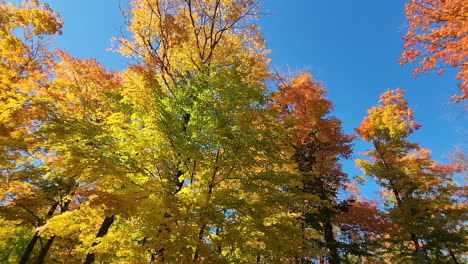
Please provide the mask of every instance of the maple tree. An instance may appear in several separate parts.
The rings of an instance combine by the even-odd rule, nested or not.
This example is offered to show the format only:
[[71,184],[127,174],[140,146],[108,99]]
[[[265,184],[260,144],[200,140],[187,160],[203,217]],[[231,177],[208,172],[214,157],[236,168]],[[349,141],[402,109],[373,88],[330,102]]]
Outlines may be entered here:
[[[117,177],[123,173],[123,169],[118,162],[116,155],[110,150],[115,146],[116,138],[103,132],[110,128],[110,123],[115,121],[112,110],[112,104],[117,102],[113,94],[120,83],[120,79],[112,72],[108,72],[93,59],[75,59],[64,52],[60,52],[58,59],[60,60],[52,70],[54,74],[52,82],[44,96],[44,101],[49,103],[47,111],[49,119],[38,132],[43,139],[41,147],[44,157],[42,167],[49,168],[47,179],[60,179],[60,186],[64,181],[70,183],[67,192],[61,194],[68,206],[81,207],[89,198],[82,194],[89,190],[96,191],[101,188],[101,181],[110,180],[116,181]],[[41,228],[41,233],[51,239],[61,239],[60,232],[49,233],[49,229],[55,225],[68,224],[57,222],[60,217],[54,217]],[[62,208],[63,215],[69,208]],[[40,255],[45,258],[47,251]]]
[[468,18],[467,12],[468,4],[466,0],[411,0],[406,6],[406,15],[409,25],[408,31],[402,40],[405,40],[404,49],[400,59],[400,63],[413,62],[419,58],[419,66],[412,72],[416,75],[433,69],[437,69],[440,75],[444,69],[442,63],[457,68],[458,72],[455,78],[461,80],[459,87],[462,93],[451,97],[456,102],[468,99],[468,25],[466,22]]
[[[43,117],[34,100],[34,92],[44,89],[51,63],[51,52],[45,48],[45,38],[49,35],[55,35],[60,33],[61,21],[56,14],[45,5],[41,5],[33,1],[29,1],[17,7],[12,4],[0,1],[1,12],[0,31],[0,106],[2,110],[0,117],[0,165],[3,172],[15,170],[16,160],[20,158],[21,152],[26,152],[33,141],[30,135],[34,128],[34,121]],[[40,19],[44,17],[46,23]]]
[[[56,154],[64,154],[63,164],[55,160],[55,164],[62,168],[71,168],[69,172],[80,185],[75,194],[80,203],[76,209],[53,217],[42,229],[41,234],[47,237],[72,238],[76,244],[71,248],[76,256],[86,258],[85,263],[91,263],[95,259],[108,260],[124,256],[106,253],[112,245],[114,252],[134,252],[126,258],[138,261],[184,261],[188,262],[237,260],[257,258],[260,251],[271,252],[265,258],[276,259],[285,258],[274,250],[265,250],[266,246],[280,248],[273,238],[280,236],[279,228],[294,228],[287,219],[291,217],[279,210],[265,210],[280,204],[280,190],[274,187],[289,179],[276,172],[276,145],[265,139],[273,139],[275,130],[265,129],[261,122],[270,122],[259,105],[265,97],[264,81],[267,73],[257,72],[267,68],[263,52],[247,52],[249,47],[259,47],[260,43],[251,46],[251,42],[260,40],[229,34],[240,15],[233,14],[228,26],[222,24],[219,32],[226,32],[220,45],[210,45],[213,59],[198,68],[188,63],[172,67],[173,62],[155,60],[159,51],[169,57],[184,51],[180,49],[151,49],[148,54],[145,49],[131,56],[141,56],[141,63],[132,64],[122,74],[123,82],[117,92],[106,90],[108,77],[95,70],[92,61],[81,61],[65,56],[65,62],[57,64],[57,71],[51,87],[57,87],[56,94],[49,95],[58,103],[52,111],[54,119],[48,122],[42,131],[50,134],[48,144],[54,144]],[[150,3],[134,1],[133,24],[155,14],[151,12],[141,14],[138,6]],[[190,12],[202,12],[205,6],[192,7],[187,1],[186,13],[179,14],[179,19],[186,19]],[[246,49],[245,57],[233,54],[230,45]],[[148,48],[161,38],[166,41],[165,31],[146,44]],[[252,8],[252,3],[246,1],[244,9],[235,8],[231,12],[243,12]],[[179,40],[191,50],[191,38]],[[124,234],[132,229],[136,237],[125,238]],[[86,236],[73,234],[77,230],[86,229]],[[171,11],[165,9],[160,15],[172,17]],[[137,51],[138,42],[130,44],[121,40],[122,45],[133,45]],[[69,222],[75,218],[82,219],[79,225]],[[219,6],[223,13],[233,7]],[[96,221],[102,221],[101,228],[95,229]],[[120,236],[118,243],[112,242],[115,236]],[[168,0],[168,8],[177,2]],[[257,190],[269,195],[260,197]],[[218,51],[224,48],[230,48],[218,55]],[[52,256],[60,254],[57,247]],[[94,241],[93,228],[98,239]],[[139,203],[128,204],[133,199]],[[75,115],[59,115],[70,112]],[[159,208],[155,212],[147,208]],[[70,87],[65,90],[58,87]]]
[[[37,156],[34,152],[39,141],[34,135],[38,128],[38,123],[43,122],[46,117],[42,109],[42,103],[37,95],[47,87],[48,79],[53,62],[53,53],[46,48],[48,36],[54,36],[60,33],[62,23],[59,16],[44,4],[40,4],[36,1],[25,1],[17,6],[0,0],[0,110],[0,175],[2,210],[1,219],[7,230],[21,235],[17,243],[28,243],[27,247],[20,262],[27,258],[39,237],[37,233],[27,242],[30,229],[27,225],[40,226],[51,216],[58,204],[49,205],[43,201],[51,197],[46,182],[34,176],[40,175],[44,172],[33,165],[37,160]],[[11,244],[4,244],[2,250],[9,253],[2,255],[2,261],[13,261],[14,257],[11,253]],[[22,249],[16,249],[18,253]]]
[[328,116],[332,108],[332,103],[325,96],[326,92],[320,83],[312,81],[312,76],[302,72],[298,77],[292,78],[289,83],[283,82],[273,96],[272,108],[277,109],[280,122],[284,124],[287,134],[287,140],[285,144],[291,149],[293,159],[296,163],[301,176],[299,191],[305,194],[302,203],[303,208],[300,209],[304,216],[306,225],[320,232],[327,249],[329,263],[340,263],[339,249],[340,245],[336,240],[333,228],[333,221],[336,216],[347,209],[352,201],[338,201],[338,191],[347,181],[346,175],[342,170],[339,158],[349,158],[352,152],[350,143],[354,136],[343,134],[341,127],[341,121],[332,116]]
[[[458,264],[457,258],[453,253],[452,244],[443,244],[443,241],[459,241],[466,238],[463,223],[467,208],[465,203],[456,200],[465,190],[453,183],[453,175],[464,169],[457,165],[442,165],[430,160],[430,151],[422,148],[417,144],[411,142],[406,138],[421,126],[413,120],[413,114],[403,97],[403,89],[384,92],[379,99],[380,105],[370,109],[356,132],[365,140],[373,143],[374,148],[365,153],[371,160],[358,160],[357,164],[362,167],[365,174],[376,178],[381,186],[390,192],[388,196],[389,216],[401,229],[401,240],[412,240],[420,264],[429,262],[431,258],[436,258],[439,262],[443,256],[439,256],[443,250],[449,251],[451,259]],[[427,253],[434,254],[428,257]],[[463,245],[457,242],[458,246]]]
[[348,246],[344,248],[347,254],[343,257],[349,262],[354,263],[391,263],[391,255],[384,249],[392,245],[387,241],[393,237],[399,229],[389,219],[385,217],[376,200],[369,200],[358,197],[354,197],[355,201],[345,212],[341,212],[334,220],[334,224],[339,227],[341,234],[341,239],[347,242]]
[[[79,60],[61,52],[58,56],[59,62],[50,67],[54,77],[44,90],[38,91],[34,96],[40,107],[43,117],[42,122],[32,134],[35,140],[34,148],[30,148],[24,168],[7,175],[7,181],[3,182],[7,186],[12,184],[12,180],[25,184],[29,187],[26,192],[20,189],[9,187],[3,201],[6,205],[1,209],[6,210],[5,215],[18,220],[28,221],[38,228],[31,239],[22,256],[20,262],[25,264],[32,255],[36,255],[36,263],[42,263],[56,240],[61,239],[56,233],[47,233],[47,229],[56,219],[58,214],[63,214],[76,205],[72,200],[85,198],[77,195],[91,185],[94,189],[98,184],[96,178],[101,174],[99,181],[104,180],[108,173],[110,167],[116,173],[120,172],[117,166],[101,156],[102,152],[97,150],[96,145],[105,142],[108,137],[97,137],[98,133],[106,124],[101,122],[108,112],[106,108],[106,92],[110,92],[119,83],[111,73],[107,73],[95,60]],[[34,250],[37,241],[47,240],[39,250]],[[11,213],[12,210],[22,213]]]
[[[132,9],[128,14],[129,31],[133,33],[134,40],[118,39],[120,53],[138,58],[142,62],[133,64],[124,72],[123,97],[121,102],[130,107],[132,126],[137,129],[138,138],[127,139],[125,148],[137,148],[130,156],[139,155],[136,167],[142,172],[134,182],[157,195],[151,195],[143,200],[146,206],[160,208],[157,212],[138,210],[139,230],[144,242],[142,246],[148,252],[152,261],[219,262],[224,260],[251,262],[265,246],[273,247],[277,243],[265,243],[264,238],[273,241],[272,233],[279,235],[275,224],[258,231],[259,226],[266,218],[278,213],[278,223],[289,215],[263,209],[267,203],[279,203],[273,197],[281,194],[275,186],[286,180],[274,171],[275,145],[265,140],[275,138],[275,130],[266,130],[261,124],[266,117],[259,105],[265,97],[266,60],[262,42],[248,18],[254,14],[255,6],[252,1],[132,1]],[[268,194],[269,200],[258,196],[257,188]],[[269,180],[262,179],[267,175],[271,176]],[[278,183],[271,183],[276,176]]]

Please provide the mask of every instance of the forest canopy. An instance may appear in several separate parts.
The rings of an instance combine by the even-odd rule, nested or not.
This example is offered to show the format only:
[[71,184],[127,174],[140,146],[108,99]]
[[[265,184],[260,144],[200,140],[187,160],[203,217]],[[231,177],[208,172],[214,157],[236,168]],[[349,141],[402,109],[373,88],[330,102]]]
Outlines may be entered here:
[[[456,176],[466,172],[466,155],[461,151],[456,152],[453,164],[445,165],[431,158],[431,151],[422,147],[410,137],[422,126],[416,121],[402,89],[386,90],[352,133],[345,132],[324,84],[305,71],[290,76],[272,69],[264,39],[259,29],[260,4],[252,0],[131,0],[127,10],[121,10],[127,33],[113,39],[113,50],[132,60],[122,71],[106,68],[96,59],[75,57],[64,49],[52,47],[53,40],[61,35],[64,20],[44,2],[35,0],[11,1],[0,0],[0,263],[210,263],[464,263],[468,252],[468,189],[456,181]],[[461,93],[452,97],[455,102],[464,102],[467,93],[468,19],[463,12],[468,6],[465,0],[412,0],[405,6],[409,27],[400,61],[404,63],[421,59],[415,73],[430,71],[441,61],[457,69]],[[355,162],[364,175],[377,183],[382,197],[378,200],[362,197],[357,186],[361,177],[350,177],[342,162],[354,158],[353,144],[357,140],[369,142],[369,149]]]

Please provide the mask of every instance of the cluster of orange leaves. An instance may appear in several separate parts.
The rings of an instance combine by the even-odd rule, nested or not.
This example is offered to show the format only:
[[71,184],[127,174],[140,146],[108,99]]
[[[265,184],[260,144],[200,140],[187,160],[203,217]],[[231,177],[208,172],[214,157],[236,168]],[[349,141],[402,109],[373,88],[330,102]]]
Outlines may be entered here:
[[349,146],[344,146],[355,137],[351,135],[344,135],[341,130],[341,121],[334,117],[328,116],[333,108],[332,102],[325,98],[327,92],[321,82],[313,81],[313,77],[307,73],[301,72],[297,77],[291,78],[290,82],[285,82],[280,85],[278,91],[272,98],[276,102],[270,106],[279,110],[279,118],[282,123],[286,124],[290,131],[290,139],[296,147],[301,146],[309,136],[310,132],[316,130],[316,137],[322,142],[332,142],[337,143],[335,147],[335,154],[341,153],[346,156],[350,153]]
[[405,41],[404,50],[399,61],[402,64],[420,59],[419,66],[412,71],[414,75],[432,70],[438,70],[438,74],[442,74],[443,70],[441,63],[458,68],[456,79],[462,81],[459,85],[462,94],[453,95],[451,99],[457,102],[468,98],[468,1],[464,0],[413,0],[406,4],[406,16],[409,23],[409,27],[406,34],[403,38]]

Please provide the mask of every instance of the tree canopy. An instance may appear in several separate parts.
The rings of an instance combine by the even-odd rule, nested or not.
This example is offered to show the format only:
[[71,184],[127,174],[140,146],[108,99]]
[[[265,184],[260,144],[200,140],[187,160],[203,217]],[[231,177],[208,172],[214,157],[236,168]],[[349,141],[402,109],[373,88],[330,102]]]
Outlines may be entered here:
[[[333,103],[327,96],[326,86],[305,72],[290,76],[271,72],[264,41],[257,25],[260,4],[251,0],[131,0],[129,10],[122,11],[129,35],[114,38],[114,50],[133,59],[122,71],[107,69],[94,58],[78,58],[59,48],[51,49],[49,43],[61,34],[62,20],[47,4],[34,0],[13,3],[0,0],[0,262],[7,263],[397,263],[462,263],[467,253],[467,188],[456,184],[453,177],[467,170],[462,164],[443,165],[431,159],[430,152],[407,138],[419,128],[401,89],[384,92],[377,106],[372,107],[354,134],[344,133],[341,119],[333,115]],[[364,154],[369,158],[355,161],[365,175],[374,178],[381,186],[383,204],[360,196],[356,181],[343,169],[342,161],[353,158],[353,143],[357,135],[374,146]],[[459,53],[462,59],[450,64],[462,67],[467,54]],[[414,58],[404,52],[407,61]]]

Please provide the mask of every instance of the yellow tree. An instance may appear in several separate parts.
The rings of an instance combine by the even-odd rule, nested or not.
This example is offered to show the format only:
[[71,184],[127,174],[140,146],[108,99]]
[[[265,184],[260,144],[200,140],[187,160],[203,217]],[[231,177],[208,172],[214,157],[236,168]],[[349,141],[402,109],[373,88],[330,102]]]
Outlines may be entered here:
[[[290,222],[296,218],[287,211],[289,199],[283,199],[281,186],[289,181],[289,176],[281,173],[282,154],[274,140],[278,136],[273,119],[262,106],[265,101],[268,62],[262,41],[252,20],[256,15],[256,3],[247,0],[231,1],[162,1],[131,1],[132,9],[127,12],[128,29],[134,39],[118,39],[120,52],[137,59],[137,63],[130,65],[122,74],[123,84],[117,109],[129,122],[113,126],[121,140],[115,151],[125,155],[126,164],[131,164],[131,177],[124,190],[133,189],[143,195],[126,197],[126,204],[104,219],[97,236],[102,243],[94,243],[84,263],[92,263],[94,259],[109,260],[124,257],[120,255],[105,254],[110,246],[135,253],[125,258],[134,261],[169,262],[183,262],[250,263],[256,261],[282,262],[294,252],[294,246],[283,248],[281,242],[297,228]],[[116,193],[123,186],[107,181],[109,191]],[[136,230],[133,238],[124,237],[125,230]],[[108,235],[121,238],[117,243],[108,241]]]
[[25,1],[20,5],[16,6],[11,3],[0,1],[1,18],[0,23],[0,107],[1,111],[0,120],[0,134],[1,138],[0,153],[2,169],[8,167],[8,161],[14,156],[14,151],[25,150],[32,139],[28,136],[31,129],[27,129],[33,126],[32,121],[41,117],[41,112],[37,108],[33,99],[36,91],[44,88],[47,82],[48,70],[52,62],[52,54],[46,49],[47,37],[60,34],[62,22],[57,14],[50,10],[47,6],[36,1]]
[[[119,166],[119,160],[109,150],[116,141],[106,132],[109,128],[109,122],[116,122],[110,115],[111,103],[116,101],[112,96],[120,82],[116,75],[107,71],[93,59],[81,60],[72,57],[61,51],[57,56],[59,61],[52,66],[49,74],[53,76],[45,89],[34,91],[34,101],[42,114],[42,118],[30,135],[35,139],[34,148],[29,149],[28,164],[13,174],[23,176],[16,181],[27,185],[29,189],[9,187],[7,195],[4,197],[2,210],[6,216],[17,220],[22,218],[21,227],[32,223],[36,230],[21,258],[21,263],[25,263],[33,255],[37,263],[43,263],[51,249],[54,256],[60,255],[53,241],[63,240],[63,235],[55,231],[62,226],[71,223],[57,220],[57,216],[78,207],[90,198],[82,193],[101,187],[99,183],[117,175],[124,174]],[[17,213],[22,211],[32,216],[26,217]],[[36,241],[41,241],[40,247],[36,246]],[[25,222],[32,217],[35,221]],[[64,248],[60,244],[57,248]]]
[[[54,215],[40,230],[41,236],[47,237],[50,245],[40,253],[38,263],[42,263],[46,258],[51,248],[53,256],[66,259],[63,255],[62,249],[69,254],[76,246],[63,249],[63,245],[52,246],[53,240],[74,239],[66,236],[63,232],[62,226],[71,226],[70,215],[80,215],[80,206],[88,210],[90,197],[93,192],[102,192],[105,199],[109,184],[103,186],[104,182],[113,182],[117,185],[126,176],[127,169],[122,167],[120,157],[115,152],[115,146],[120,139],[109,133],[111,127],[115,122],[125,122],[119,115],[115,115],[112,106],[119,100],[115,98],[121,80],[114,72],[106,70],[93,59],[77,59],[61,51],[58,57],[59,61],[51,70],[54,76],[47,90],[39,94],[44,105],[44,110],[47,114],[47,119],[36,133],[41,140],[40,151],[42,156],[41,167],[47,170],[44,178],[60,187],[67,186],[67,191],[60,194],[60,198],[67,202],[66,208],[62,205],[61,216]],[[88,219],[82,223],[82,230],[86,225],[91,236],[86,238],[92,241],[94,219]],[[66,213],[71,205],[75,212]],[[79,240],[74,242],[78,244],[89,242]],[[103,208],[96,208],[98,212]]]
[[[36,183],[41,182],[36,177],[41,174],[34,165],[34,154],[38,141],[33,134],[45,117],[41,104],[38,100],[38,92],[45,89],[48,85],[49,71],[52,64],[52,53],[47,50],[48,39],[60,33],[62,22],[57,13],[49,9],[47,5],[40,4],[36,1],[23,1],[17,5],[0,0],[0,183],[1,187],[0,196],[2,203],[2,217],[8,217],[11,222],[3,222],[2,229],[7,229],[16,227],[18,223],[27,224],[22,227],[29,231],[31,226],[40,226],[49,216],[49,211],[55,211],[56,208],[45,203],[36,203],[31,198],[31,193],[36,193],[39,201],[47,196]],[[3,261],[18,261],[14,255],[2,255]],[[36,235],[30,242],[32,246],[37,239]],[[1,248],[1,252],[12,252],[6,248]],[[11,243],[4,246],[11,247]]]
[[[3,225],[2,234],[15,234],[10,227],[21,226],[33,231],[32,238],[22,253],[21,264],[32,258],[37,263],[59,259],[71,262],[82,260],[89,264],[98,258],[102,261],[250,263],[256,261],[281,263],[297,255],[297,245],[293,243],[285,249],[282,242],[297,233],[296,215],[289,213],[293,199],[286,199],[282,188],[294,175],[285,173],[282,164],[289,163],[274,140],[280,136],[273,116],[263,106],[266,100],[267,60],[262,40],[252,19],[256,16],[256,3],[244,1],[132,1],[132,9],[127,13],[130,32],[134,34],[132,40],[120,39],[119,51],[140,61],[131,65],[119,76],[102,68],[94,59],[79,60],[59,51],[56,63],[43,46],[33,49],[38,42],[24,45],[24,55],[39,55],[22,64],[10,53],[4,53],[2,83],[2,132],[9,143],[1,154],[10,159],[2,165],[14,167],[2,169],[2,215],[10,217]],[[2,18],[18,22],[5,25],[4,36],[11,37],[7,47],[14,51],[13,42],[30,41],[31,37],[58,32],[61,22],[56,14],[43,5],[31,0],[19,8],[2,1]],[[17,37],[11,32],[20,27],[24,28],[25,36]]]

